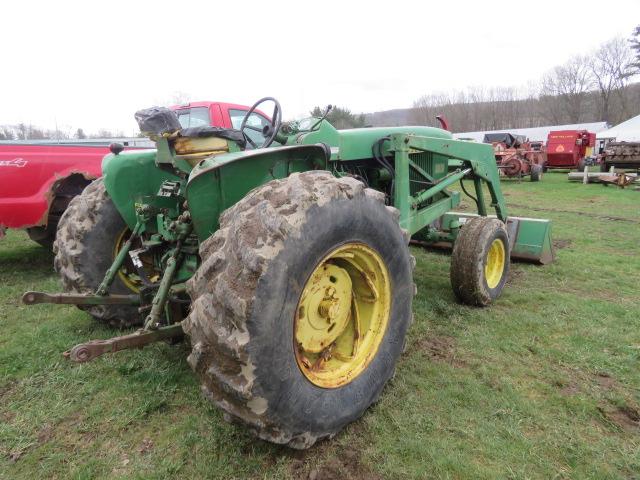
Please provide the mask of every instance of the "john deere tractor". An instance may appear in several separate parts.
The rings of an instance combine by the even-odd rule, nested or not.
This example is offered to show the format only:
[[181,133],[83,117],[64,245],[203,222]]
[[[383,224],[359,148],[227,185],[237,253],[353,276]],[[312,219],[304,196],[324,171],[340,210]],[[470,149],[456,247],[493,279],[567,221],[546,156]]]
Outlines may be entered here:
[[[258,437],[295,448],[307,448],[320,439],[332,437],[375,402],[394,370],[412,320],[412,300],[417,291],[411,274],[415,263],[408,246],[411,238],[421,243],[452,246],[451,283],[456,297],[463,303],[485,307],[499,297],[508,276],[510,256],[545,263],[552,259],[549,221],[508,217],[492,146],[453,139],[448,130],[421,126],[337,130],[323,117],[283,123],[280,104],[269,96],[253,105],[237,130],[211,127],[182,128],[173,112],[157,107],[136,113],[141,130],[156,142],[157,149],[125,151],[115,144],[103,162],[103,175],[72,201],[60,221],[55,244],[55,264],[66,293],[26,292],[22,299],[26,304],[47,303],[76,304],[97,320],[118,327],[140,326],[135,333],[79,344],[65,354],[73,361],[84,362],[103,354],[187,335],[192,349],[188,359],[208,399],[224,410],[226,418],[247,425]],[[458,184],[476,205],[477,214],[454,212],[461,194],[448,188]],[[258,107],[269,100],[275,105],[270,121],[263,125],[252,120]],[[488,216],[487,199],[495,215]]]

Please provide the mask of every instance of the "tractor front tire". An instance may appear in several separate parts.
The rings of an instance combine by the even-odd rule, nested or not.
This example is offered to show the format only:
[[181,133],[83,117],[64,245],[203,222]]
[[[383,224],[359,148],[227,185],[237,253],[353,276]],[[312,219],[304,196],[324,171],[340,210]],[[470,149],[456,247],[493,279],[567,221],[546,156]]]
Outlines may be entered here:
[[497,219],[482,217],[477,217],[466,222],[461,228],[454,245],[451,261],[450,274],[451,282],[455,296],[463,303],[476,306],[487,306],[500,296],[506,282],[509,269],[509,243],[508,236],[504,223]]
[[201,265],[186,287],[192,299],[192,310],[183,325],[193,344],[188,361],[199,378],[204,395],[225,412],[225,419],[243,424],[261,439],[299,449],[308,448],[320,439],[332,437],[346,425],[360,417],[377,398],[394,372],[412,316],[412,300],[415,290],[412,275],[413,261],[408,248],[408,236],[398,227],[399,211],[384,204],[384,194],[367,188],[353,177],[337,178],[328,172],[309,171],[261,185],[220,216],[220,229],[200,245]]
[[[59,274],[65,291],[80,294],[93,293],[102,281],[115,256],[114,250],[119,236],[126,229],[126,225],[107,193],[102,179],[96,179],[83,192],[72,199],[60,220],[53,248],[55,256],[54,267]],[[141,323],[141,318],[135,306],[119,305],[98,305],[94,306],[80,305],[77,307],[87,312],[98,321],[120,328],[126,328]],[[125,285],[117,274],[110,288],[110,293],[121,294],[130,294],[135,293]]]

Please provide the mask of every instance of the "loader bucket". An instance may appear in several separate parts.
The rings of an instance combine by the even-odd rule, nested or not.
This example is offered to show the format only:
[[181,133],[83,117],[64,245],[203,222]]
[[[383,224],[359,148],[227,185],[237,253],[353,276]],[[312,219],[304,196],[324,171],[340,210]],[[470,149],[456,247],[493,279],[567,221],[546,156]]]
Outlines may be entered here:
[[[553,261],[553,250],[551,238],[551,220],[545,219],[538,219],[522,217],[508,217],[507,224],[507,229],[510,240],[510,256],[512,260],[517,260],[531,262],[545,265]],[[459,212],[448,212],[443,215],[441,222],[442,229],[446,231],[450,230],[451,222],[456,220],[462,225],[469,219],[479,215]],[[491,215],[489,217],[496,217]]]

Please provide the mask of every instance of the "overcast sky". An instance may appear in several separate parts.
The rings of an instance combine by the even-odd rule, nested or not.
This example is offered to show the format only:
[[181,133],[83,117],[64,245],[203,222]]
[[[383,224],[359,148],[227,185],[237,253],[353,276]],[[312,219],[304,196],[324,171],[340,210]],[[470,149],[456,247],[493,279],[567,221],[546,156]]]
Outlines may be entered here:
[[280,99],[286,120],[304,115],[315,105],[335,104],[359,113],[406,107],[423,94],[475,86],[524,86],[575,54],[586,53],[617,34],[627,39],[640,20],[640,0],[576,1],[383,1],[228,1],[224,2],[152,1],[15,1],[2,4],[0,96],[0,124],[29,123],[47,128],[96,130],[100,128],[121,129],[130,136],[136,129],[133,112],[155,104],[169,104],[179,91],[193,100],[217,100],[248,104],[267,94]]

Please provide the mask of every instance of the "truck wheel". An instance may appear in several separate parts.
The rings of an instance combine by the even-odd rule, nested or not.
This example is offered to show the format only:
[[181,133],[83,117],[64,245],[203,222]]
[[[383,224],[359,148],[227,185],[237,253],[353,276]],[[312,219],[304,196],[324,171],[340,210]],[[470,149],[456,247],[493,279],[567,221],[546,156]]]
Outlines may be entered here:
[[360,416],[378,398],[386,382],[392,377],[412,316],[412,299],[415,289],[412,278],[413,261],[407,245],[408,239],[398,225],[398,210],[384,205],[384,196],[350,177],[339,179],[327,172],[310,171],[267,183],[253,191],[220,216],[220,229],[199,246],[202,264],[186,286],[193,302],[191,312],[184,322],[185,331],[191,337],[192,351],[187,360],[199,378],[205,396],[224,411],[226,420],[243,423],[261,439],[299,449],[308,448],[320,439],[331,437]]
[[470,220],[462,226],[454,245],[451,262],[450,277],[454,293],[459,300],[467,305],[486,306],[499,297],[505,284],[510,264],[508,235],[504,223],[499,220],[485,217],[478,217]]
[[541,166],[537,164],[532,164],[531,167],[530,177],[530,181],[535,182],[540,181],[542,177],[543,172],[541,171],[543,170]]
[[51,248],[55,239],[56,231],[55,227],[53,228],[50,226],[40,226],[34,227],[27,228],[27,234],[31,240],[48,249]]
[[[60,220],[53,249],[55,254],[54,267],[59,274],[65,291],[76,293],[93,293],[100,284],[106,272],[113,262],[119,240],[127,229],[125,223],[107,193],[102,179],[96,179],[82,193],[72,199]],[[97,306],[78,306],[96,319],[116,327],[123,328],[142,323],[136,307],[119,305],[99,305]],[[135,292],[135,288],[129,283],[124,275],[118,274],[111,287],[110,293],[129,294]]]
[[580,172],[584,172],[586,163],[584,159],[580,159],[577,164],[577,171]]

